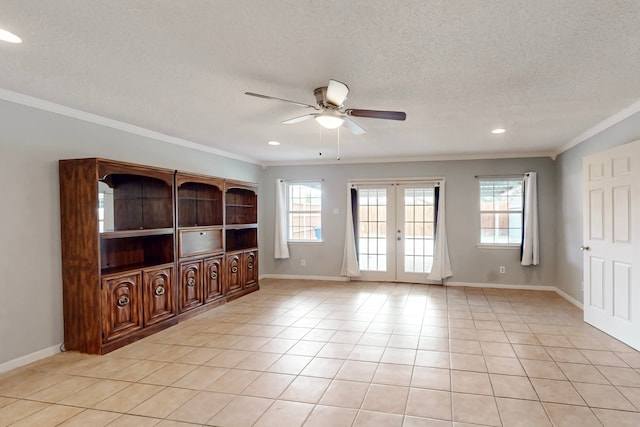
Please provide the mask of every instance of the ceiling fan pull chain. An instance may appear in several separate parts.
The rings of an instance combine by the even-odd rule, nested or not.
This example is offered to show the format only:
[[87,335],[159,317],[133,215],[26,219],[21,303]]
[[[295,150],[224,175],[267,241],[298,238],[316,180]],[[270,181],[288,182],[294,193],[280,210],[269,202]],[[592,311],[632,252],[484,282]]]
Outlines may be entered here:
[[338,146],[338,151],[337,160],[340,160],[340,126],[337,130]]

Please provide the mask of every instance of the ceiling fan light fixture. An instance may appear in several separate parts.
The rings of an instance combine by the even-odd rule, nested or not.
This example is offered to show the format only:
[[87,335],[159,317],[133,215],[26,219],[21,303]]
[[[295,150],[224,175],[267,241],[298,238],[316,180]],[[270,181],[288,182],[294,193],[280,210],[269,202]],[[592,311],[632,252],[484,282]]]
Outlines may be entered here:
[[16,35],[10,32],[0,28],[0,40],[10,43],[12,43],[17,44],[22,43],[22,39]]
[[327,129],[335,129],[341,126],[344,122],[344,118],[338,116],[333,114],[328,114],[325,113],[315,116],[315,120],[323,127]]

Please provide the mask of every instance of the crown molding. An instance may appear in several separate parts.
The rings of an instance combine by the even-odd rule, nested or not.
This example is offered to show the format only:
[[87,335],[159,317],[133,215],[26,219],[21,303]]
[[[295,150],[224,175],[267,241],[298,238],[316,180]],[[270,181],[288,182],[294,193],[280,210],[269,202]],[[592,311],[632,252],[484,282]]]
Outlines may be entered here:
[[552,155],[554,159],[560,154],[583,142],[635,114],[640,112],[640,99],[626,108],[620,111],[578,135],[562,146]]
[[509,158],[535,158],[548,157],[554,159],[554,152],[527,152],[523,153],[496,153],[474,154],[447,155],[431,156],[395,157],[359,158],[348,159],[320,160],[309,160],[273,162],[262,162],[261,165],[265,170],[267,167],[284,166],[303,166],[322,165],[345,164],[380,163],[397,163],[418,162],[441,161],[478,160],[511,159]]
[[285,166],[325,165],[344,164],[426,162],[433,161],[479,160],[495,159],[548,157],[555,160],[557,156],[631,116],[640,112],[640,100],[606,119],[575,137],[555,151],[549,152],[499,153],[445,155],[402,157],[356,158],[351,159],[280,161],[273,162],[267,161],[262,162],[253,158],[243,156],[177,137],[172,136],[117,120],[79,110],[59,104],[9,90],[0,88],[0,99],[22,105],[122,131],[171,144],[253,164],[260,165],[264,170],[268,167]]
[[0,99],[22,105],[103,126],[148,138],[220,156],[259,165],[257,160],[221,150],[180,138],[168,135],[145,128],[95,114],[83,111],[41,99],[4,89],[0,88]]

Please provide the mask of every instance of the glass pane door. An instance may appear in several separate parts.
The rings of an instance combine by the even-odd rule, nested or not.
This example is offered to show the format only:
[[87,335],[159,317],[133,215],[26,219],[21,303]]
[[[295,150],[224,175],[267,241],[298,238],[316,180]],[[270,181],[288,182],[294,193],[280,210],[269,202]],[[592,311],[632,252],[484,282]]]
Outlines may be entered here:
[[395,237],[392,232],[395,225],[395,198],[394,187],[390,185],[382,185],[380,186],[359,186],[358,191],[358,238],[359,264],[363,280],[395,280]]
[[358,244],[359,264],[363,280],[377,280],[425,283],[433,264],[435,228],[435,191],[432,184],[379,184],[379,185],[358,186]]
[[433,186],[400,184],[397,188],[397,202],[398,218],[402,218],[402,223],[398,225],[396,238],[397,244],[397,259],[398,271],[396,279],[399,281],[425,283],[427,274],[432,270],[435,230],[435,211],[434,207],[435,197]]

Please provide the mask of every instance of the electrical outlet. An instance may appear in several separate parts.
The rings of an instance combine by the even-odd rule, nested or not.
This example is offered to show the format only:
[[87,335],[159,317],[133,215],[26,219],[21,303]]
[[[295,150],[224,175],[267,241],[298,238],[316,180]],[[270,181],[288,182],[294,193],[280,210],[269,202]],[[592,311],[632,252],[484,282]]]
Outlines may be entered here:
[[307,266],[306,265],[306,261],[305,259],[301,259],[300,264],[303,267]]
[[506,269],[505,266],[500,266],[499,269],[500,274],[504,274],[506,273]]

